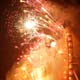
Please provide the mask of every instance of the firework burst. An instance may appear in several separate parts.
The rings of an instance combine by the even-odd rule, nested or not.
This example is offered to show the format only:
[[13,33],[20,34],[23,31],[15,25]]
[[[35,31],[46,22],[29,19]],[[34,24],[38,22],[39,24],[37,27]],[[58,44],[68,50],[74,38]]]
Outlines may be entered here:
[[[17,64],[15,64],[11,70],[11,75],[10,72],[8,77],[7,75],[7,80],[39,80],[51,80],[55,79],[56,76],[58,71],[57,70],[55,66],[55,61],[58,66],[57,60],[56,62],[55,59],[57,51],[58,41],[63,35],[64,29],[63,31],[63,26],[61,25],[56,24],[56,22],[55,20],[45,8],[41,1],[37,0],[20,0],[21,6],[22,7],[19,7],[18,11],[13,11],[9,18],[8,19],[7,23],[8,25],[8,32],[11,38],[12,38],[12,42],[15,42],[15,48],[20,48],[24,54],[20,55],[17,59]],[[56,75],[53,76],[54,72],[55,70]],[[11,15],[16,14],[13,16]],[[49,60],[46,59],[50,58],[49,59]]]

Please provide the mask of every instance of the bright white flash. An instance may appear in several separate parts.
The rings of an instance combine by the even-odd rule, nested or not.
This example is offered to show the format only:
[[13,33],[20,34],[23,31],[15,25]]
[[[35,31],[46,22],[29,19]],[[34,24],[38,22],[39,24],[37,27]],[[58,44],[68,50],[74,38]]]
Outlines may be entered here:
[[51,42],[50,46],[53,47],[57,46],[56,45],[56,42],[54,41],[52,42]]
[[25,22],[24,25],[26,29],[32,29],[36,27],[37,23],[35,20],[29,20]]
[[45,12],[47,12],[45,8],[43,7],[40,8]]

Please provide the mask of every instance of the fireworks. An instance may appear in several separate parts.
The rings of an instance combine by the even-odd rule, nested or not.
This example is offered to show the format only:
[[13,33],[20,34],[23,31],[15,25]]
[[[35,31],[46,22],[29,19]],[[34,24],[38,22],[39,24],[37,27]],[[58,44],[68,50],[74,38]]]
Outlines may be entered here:
[[36,21],[29,21],[29,20],[24,23],[25,28],[30,29],[31,29],[35,28],[36,24]]
[[[12,41],[15,45],[16,50],[18,48],[22,50],[24,53],[24,49],[25,50],[27,46],[25,45],[29,44],[30,41],[36,37],[39,37],[40,38],[42,34],[48,35],[52,37],[52,38],[56,40],[60,38],[63,34],[63,30],[62,26],[58,25],[55,20],[45,8],[41,1],[37,0],[33,1],[34,0],[22,0],[19,2],[23,4],[21,5],[24,7],[18,7],[18,10],[12,12],[11,15],[9,13],[8,22],[7,20],[8,24],[7,22],[8,28],[8,32],[11,39],[11,43]],[[52,42],[51,45],[53,44]]]
[[[57,54],[58,42],[58,41],[62,36],[64,31],[62,26],[60,26],[57,24],[56,24],[55,20],[45,8],[42,3],[38,0],[20,0],[23,6],[22,8],[18,8],[22,11],[20,13],[17,11],[15,11],[16,14],[14,18],[11,16],[13,20],[13,22],[11,23],[9,23],[9,32],[11,36],[11,37],[15,38],[11,41],[15,41],[16,43],[15,49],[20,48],[23,53],[17,59],[17,64],[15,64],[11,70],[11,72],[10,77],[7,77],[7,80],[55,80],[56,78],[57,72],[58,72],[56,67],[55,64],[55,62],[58,66],[59,60],[56,61],[55,58]],[[55,72],[55,74],[53,73]],[[54,74],[54,77],[53,75]]]

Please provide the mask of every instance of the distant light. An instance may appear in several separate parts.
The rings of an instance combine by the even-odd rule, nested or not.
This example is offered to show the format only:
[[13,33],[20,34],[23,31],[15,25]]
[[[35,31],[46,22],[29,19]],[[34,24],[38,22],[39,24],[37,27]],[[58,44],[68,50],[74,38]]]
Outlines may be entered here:
[[20,60],[20,58],[17,58],[17,60]]
[[58,53],[61,54],[64,52],[61,50],[59,50]]
[[67,79],[67,76],[64,76],[64,79]]
[[16,50],[18,47],[19,46],[15,46]]
[[69,75],[72,75],[72,71],[69,71]]
[[24,55],[24,58],[28,57],[26,56],[28,55]]
[[[48,18],[48,15],[45,15],[46,18]],[[42,7],[42,9],[43,9],[43,8]]]
[[72,67],[72,64],[69,64],[69,69],[73,68]]
[[71,57],[72,56],[69,52],[69,56]]
[[66,33],[67,36],[71,35],[69,34],[71,33]]
[[28,10],[23,10],[24,13],[28,12],[26,11]]
[[57,46],[56,45],[56,42],[54,41],[52,42],[51,42],[50,46],[53,47]]
[[72,77],[69,77],[69,80],[72,80]]
[[17,77],[17,74],[15,74],[14,77]]
[[21,3],[26,1],[24,0],[20,0]]
[[48,22],[51,23],[50,19]]
[[26,29],[32,29],[37,25],[36,21],[32,20],[29,20],[25,22],[24,25]]
[[64,74],[66,74],[66,71],[64,71]]
[[66,60],[67,59],[64,59],[64,63]]
[[26,66],[22,66],[24,67],[20,68],[24,71],[26,70]]
[[24,56],[20,55],[20,59],[21,58]]
[[42,20],[42,17],[39,17],[40,20]]
[[39,2],[41,1],[37,0],[35,1]]

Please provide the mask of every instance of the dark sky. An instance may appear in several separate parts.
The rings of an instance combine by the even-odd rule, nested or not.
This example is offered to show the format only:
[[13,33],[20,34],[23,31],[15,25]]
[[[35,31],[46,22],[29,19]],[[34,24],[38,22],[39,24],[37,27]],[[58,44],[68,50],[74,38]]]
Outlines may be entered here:
[[[18,1],[14,0],[3,0],[1,1],[0,2],[0,80],[5,80],[5,75],[6,73],[10,68],[15,61],[18,55],[19,51],[20,50],[16,50],[13,46],[13,44],[9,42],[8,36],[7,29],[5,24],[6,16],[5,12],[14,7],[11,6],[13,2],[15,4],[13,5],[19,4]],[[60,5],[70,5],[79,6],[79,0],[49,0],[53,2],[51,3],[55,2]],[[15,6],[14,10],[16,8]],[[77,32],[76,34],[78,34]]]
[[[9,36],[8,38],[7,28],[5,24],[6,20],[5,22],[6,18],[6,15],[8,15],[4,13],[8,13],[6,12],[12,8],[11,5],[13,2],[12,0],[3,0],[1,1],[0,2],[0,80],[5,80],[5,75],[6,73],[10,68],[15,61],[17,57],[17,53],[20,51],[16,50],[15,50],[13,46],[15,46],[13,44],[9,42]],[[15,2],[15,0],[14,0],[14,4]]]

